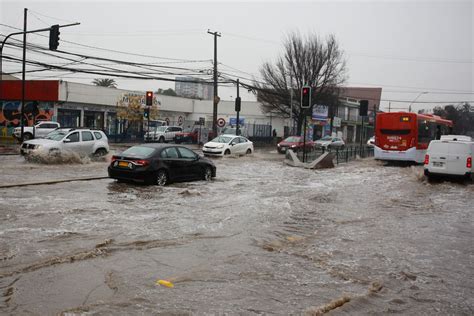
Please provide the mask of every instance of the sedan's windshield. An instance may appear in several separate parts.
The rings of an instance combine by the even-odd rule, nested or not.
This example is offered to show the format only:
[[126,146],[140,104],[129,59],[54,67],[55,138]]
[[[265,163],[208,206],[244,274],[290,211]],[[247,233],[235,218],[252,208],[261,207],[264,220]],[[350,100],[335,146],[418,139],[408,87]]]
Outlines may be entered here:
[[134,146],[129,148],[120,154],[122,156],[130,157],[143,158],[149,157],[155,150],[156,149],[148,147],[142,146]]
[[330,136],[326,136],[320,139],[323,141],[331,141],[332,139],[332,137]]
[[47,139],[58,141],[62,140],[67,133],[65,132],[58,131],[54,131],[54,132],[49,133],[46,138]]
[[229,143],[232,139],[232,137],[220,136],[217,137],[212,140],[212,142],[221,143]]

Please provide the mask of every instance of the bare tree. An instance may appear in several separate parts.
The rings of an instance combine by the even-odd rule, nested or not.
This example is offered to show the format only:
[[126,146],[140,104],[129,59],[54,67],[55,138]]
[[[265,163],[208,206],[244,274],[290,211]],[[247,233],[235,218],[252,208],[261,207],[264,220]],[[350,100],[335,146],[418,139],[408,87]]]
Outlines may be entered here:
[[[346,80],[346,66],[342,51],[339,46],[334,35],[328,36],[325,40],[321,40],[317,35],[311,34],[303,39],[299,33],[294,32],[288,35],[283,44],[284,50],[283,56],[279,57],[274,65],[268,62],[264,63],[260,69],[260,74],[264,81],[254,83],[258,89],[257,99],[262,103],[262,111],[289,118],[291,111],[297,125],[297,133],[300,135],[304,117],[312,112],[300,109],[300,92],[303,86],[308,85],[312,86],[312,104],[322,104],[330,106],[333,114],[338,101],[339,88]],[[291,103],[291,88],[293,92],[293,107]]]

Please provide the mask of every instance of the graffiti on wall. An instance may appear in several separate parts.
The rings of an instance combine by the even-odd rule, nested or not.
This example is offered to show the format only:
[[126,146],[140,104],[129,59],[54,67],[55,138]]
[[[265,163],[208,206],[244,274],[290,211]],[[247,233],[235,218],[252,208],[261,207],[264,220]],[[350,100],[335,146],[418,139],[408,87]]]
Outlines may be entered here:
[[[0,103],[0,128],[2,128],[2,135],[4,136],[11,135],[14,127],[20,126],[21,112],[21,101],[4,101]],[[36,122],[42,120],[51,120],[53,116],[53,103],[32,101],[34,102],[26,102],[24,109],[24,121],[26,126],[32,126]]]

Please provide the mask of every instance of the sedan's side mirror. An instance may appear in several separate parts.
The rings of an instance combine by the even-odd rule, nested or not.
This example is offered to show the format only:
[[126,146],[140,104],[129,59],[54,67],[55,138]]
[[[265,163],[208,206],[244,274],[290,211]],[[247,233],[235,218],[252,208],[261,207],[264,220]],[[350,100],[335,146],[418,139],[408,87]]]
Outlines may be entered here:
[[69,139],[64,139],[63,141],[64,143],[68,143],[72,141]]

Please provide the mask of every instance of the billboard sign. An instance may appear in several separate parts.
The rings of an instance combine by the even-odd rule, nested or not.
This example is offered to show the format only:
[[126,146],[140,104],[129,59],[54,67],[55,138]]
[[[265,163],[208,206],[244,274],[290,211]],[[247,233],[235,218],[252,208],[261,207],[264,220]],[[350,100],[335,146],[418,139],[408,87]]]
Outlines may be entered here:
[[316,103],[313,107],[312,112],[312,118],[313,120],[322,121],[326,121],[326,120],[328,117],[328,106],[322,105],[317,105]]

